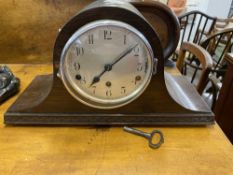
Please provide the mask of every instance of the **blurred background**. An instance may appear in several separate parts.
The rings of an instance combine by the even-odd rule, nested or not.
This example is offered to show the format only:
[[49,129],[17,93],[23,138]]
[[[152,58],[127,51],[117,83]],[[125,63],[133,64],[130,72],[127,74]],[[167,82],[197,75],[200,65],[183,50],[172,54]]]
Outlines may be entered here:
[[[0,0],[0,64],[11,63],[50,63],[52,60],[52,55],[54,43],[59,29],[64,25],[64,23],[85,6],[94,0],[6,0]],[[230,8],[231,9],[232,0],[180,0],[159,0],[168,5],[175,11],[178,16],[186,12],[194,10],[200,10],[212,16],[215,16],[221,18],[226,18],[231,13]]]

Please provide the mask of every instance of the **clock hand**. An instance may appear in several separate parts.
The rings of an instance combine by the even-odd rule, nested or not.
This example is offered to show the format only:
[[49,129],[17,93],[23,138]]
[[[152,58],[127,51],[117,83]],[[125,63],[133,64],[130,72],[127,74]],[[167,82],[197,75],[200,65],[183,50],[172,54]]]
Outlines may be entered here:
[[135,45],[130,47],[127,49],[127,50],[120,54],[112,64],[109,64],[112,66],[116,64],[118,62],[133,50],[138,44]]
[[101,80],[100,79],[105,72],[110,71],[111,71],[113,66],[117,63],[128,54],[139,44],[135,44],[137,45],[134,45],[130,47],[119,55],[115,60],[114,62],[110,64],[106,64],[104,67],[104,69],[99,75],[94,77],[90,86],[90,87],[96,83],[97,83]]
[[111,70],[112,69],[112,65],[108,64],[107,63],[104,67],[104,69],[99,75],[94,77],[90,86],[90,87],[96,83],[98,83],[99,82],[102,75],[106,72]]

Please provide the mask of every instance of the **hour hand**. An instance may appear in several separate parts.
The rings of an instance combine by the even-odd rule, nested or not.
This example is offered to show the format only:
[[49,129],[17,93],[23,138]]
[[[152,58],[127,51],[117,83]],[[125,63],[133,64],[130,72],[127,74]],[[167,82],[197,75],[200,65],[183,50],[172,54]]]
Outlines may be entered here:
[[107,63],[104,67],[104,69],[99,75],[94,77],[90,86],[90,87],[96,83],[97,83],[101,80],[100,79],[105,72],[113,70],[112,69],[112,65],[108,64]]
[[96,75],[93,79],[91,85],[90,83],[90,87],[96,83],[98,83],[100,80],[101,79],[97,76]]

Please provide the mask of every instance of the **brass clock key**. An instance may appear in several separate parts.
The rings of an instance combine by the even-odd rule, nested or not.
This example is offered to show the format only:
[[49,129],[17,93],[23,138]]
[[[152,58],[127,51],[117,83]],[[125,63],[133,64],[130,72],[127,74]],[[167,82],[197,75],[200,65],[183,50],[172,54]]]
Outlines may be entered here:
[[[162,132],[158,130],[154,130],[150,133],[148,133],[132,128],[126,126],[122,129],[125,131],[129,133],[130,133],[143,137],[147,139],[149,143],[149,146],[154,149],[156,149],[160,147],[164,142],[164,137]],[[157,143],[153,143],[153,139],[155,135],[159,135],[160,138],[158,142]]]

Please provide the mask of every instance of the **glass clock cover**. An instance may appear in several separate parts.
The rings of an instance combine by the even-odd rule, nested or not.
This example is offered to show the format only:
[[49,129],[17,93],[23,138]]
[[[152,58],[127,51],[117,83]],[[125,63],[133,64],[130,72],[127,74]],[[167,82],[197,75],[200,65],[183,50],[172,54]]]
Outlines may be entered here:
[[122,22],[110,20],[100,20],[87,24],[73,34],[66,44],[61,55],[60,68],[60,75],[65,86],[72,96],[83,103],[90,106],[98,108],[109,109],[119,107],[127,104],[134,100],[141,95],[148,85],[152,76],[153,66],[153,52],[147,40],[138,30],[127,24]]

